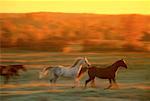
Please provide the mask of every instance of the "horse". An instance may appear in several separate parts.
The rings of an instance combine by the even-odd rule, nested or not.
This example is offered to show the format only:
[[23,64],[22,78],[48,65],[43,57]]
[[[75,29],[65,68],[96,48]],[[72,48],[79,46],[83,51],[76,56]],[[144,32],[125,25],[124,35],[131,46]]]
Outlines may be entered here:
[[0,65],[0,75],[4,77],[4,84],[8,83],[9,79],[14,76],[20,76],[18,72],[20,71],[18,70],[26,71],[27,69],[22,65],[10,65],[6,66]]
[[119,60],[115,62],[111,65],[106,67],[107,68],[100,68],[96,66],[92,66],[92,65],[88,68],[81,68],[78,74],[77,78],[80,78],[81,75],[88,70],[88,72],[89,80],[88,78],[85,82],[85,86],[84,87],[85,89],[87,85],[90,81],[91,82],[91,86],[94,87],[95,87],[95,77],[97,77],[103,79],[108,79],[110,84],[107,88],[104,89],[108,89],[111,88],[113,84],[112,85],[112,80],[113,82],[117,88],[118,86],[115,78],[116,76],[116,71],[117,71],[119,67],[123,67],[127,69],[127,66],[124,60],[122,59],[120,60]]
[[39,77],[40,79],[49,74],[48,73],[48,72],[50,69],[53,75],[53,78],[50,79],[50,83],[53,84],[51,83],[55,84],[58,78],[62,76],[63,77],[73,78],[75,82],[73,87],[71,88],[77,87],[79,83],[79,79],[76,78],[82,66],[83,66],[87,67],[91,65],[90,64],[86,57],[79,57],[81,58],[77,58],[72,66],[68,67],[62,66],[51,66],[43,68],[41,72],[40,70]]

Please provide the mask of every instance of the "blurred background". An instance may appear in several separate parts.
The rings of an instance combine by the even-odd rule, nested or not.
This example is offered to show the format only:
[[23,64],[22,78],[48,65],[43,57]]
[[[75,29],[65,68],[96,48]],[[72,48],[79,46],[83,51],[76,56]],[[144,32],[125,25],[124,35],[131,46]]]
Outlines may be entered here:
[[57,13],[37,13],[15,14],[6,14],[0,13],[0,29],[1,48],[14,48],[34,50],[45,50],[49,51],[70,52],[79,52],[83,51],[90,52],[113,51],[150,51],[150,16],[148,15],[133,14],[113,15],[91,14],[79,14]]

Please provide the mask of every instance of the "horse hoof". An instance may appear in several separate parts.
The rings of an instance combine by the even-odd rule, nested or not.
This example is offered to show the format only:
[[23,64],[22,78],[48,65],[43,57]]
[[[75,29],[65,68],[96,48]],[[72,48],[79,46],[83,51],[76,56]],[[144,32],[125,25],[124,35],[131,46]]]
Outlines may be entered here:
[[116,90],[120,88],[117,86],[113,86],[115,87],[110,88]]

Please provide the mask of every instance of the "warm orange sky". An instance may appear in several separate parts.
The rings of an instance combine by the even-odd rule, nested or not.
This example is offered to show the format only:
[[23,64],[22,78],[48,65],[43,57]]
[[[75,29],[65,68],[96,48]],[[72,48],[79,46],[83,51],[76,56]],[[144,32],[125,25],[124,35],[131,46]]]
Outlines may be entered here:
[[34,12],[58,12],[75,13],[90,13],[109,14],[134,14],[150,14],[150,0],[0,0],[0,13],[15,13]]

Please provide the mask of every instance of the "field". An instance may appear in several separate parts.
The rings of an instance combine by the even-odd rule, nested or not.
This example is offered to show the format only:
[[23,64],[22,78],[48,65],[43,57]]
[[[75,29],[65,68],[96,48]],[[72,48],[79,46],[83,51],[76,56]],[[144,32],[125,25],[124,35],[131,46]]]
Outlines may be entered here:
[[[139,52],[133,53],[116,52],[90,53],[60,53],[36,51],[16,51],[9,50],[5,51],[1,51],[0,64],[6,65],[11,64],[23,64],[27,67],[28,71],[26,72],[20,72],[21,76],[11,79],[9,84],[3,85],[3,79],[1,76],[0,85],[0,101],[150,101],[150,72],[149,74],[150,68],[150,54],[146,53],[137,53]],[[57,82],[56,86],[52,88],[49,83],[48,79],[49,77],[43,79],[39,79],[38,76],[39,71],[44,67],[50,65],[63,65],[67,66],[71,65],[76,57],[86,56],[92,64],[103,64],[107,66],[110,65],[117,60],[122,58],[125,59],[128,66],[128,70],[120,68],[117,74],[117,81],[119,85],[119,89],[104,90],[105,87],[108,86],[108,80],[96,79],[97,88],[91,88],[89,84],[88,89],[83,89],[84,82],[87,78],[86,73],[81,80],[81,85],[77,88],[72,88],[73,84],[73,80],[68,78],[60,78]]]

